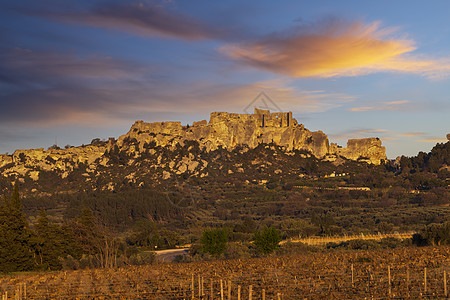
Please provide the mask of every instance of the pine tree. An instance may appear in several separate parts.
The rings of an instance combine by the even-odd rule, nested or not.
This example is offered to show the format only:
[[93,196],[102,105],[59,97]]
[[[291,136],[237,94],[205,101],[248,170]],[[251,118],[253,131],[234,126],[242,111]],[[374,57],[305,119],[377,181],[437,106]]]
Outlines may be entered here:
[[83,252],[90,254],[95,254],[99,252],[98,246],[101,242],[102,238],[99,232],[98,227],[96,223],[96,219],[91,209],[84,209],[80,218],[79,218],[72,223],[72,226],[74,233],[75,238],[78,244],[82,246]]
[[79,257],[81,248],[76,244],[73,233],[69,229],[50,221],[44,209],[42,209],[39,216],[38,222],[35,226],[35,235],[33,239],[33,247],[36,255],[36,259],[41,268],[48,269],[61,269],[61,263],[59,258],[64,258],[70,255],[74,257]]
[[12,194],[9,201],[5,196],[0,206],[0,272],[9,272],[30,270],[34,268],[33,258],[30,246],[31,231],[30,230],[25,216],[22,211],[22,204],[20,200],[19,193],[18,184],[16,183]]

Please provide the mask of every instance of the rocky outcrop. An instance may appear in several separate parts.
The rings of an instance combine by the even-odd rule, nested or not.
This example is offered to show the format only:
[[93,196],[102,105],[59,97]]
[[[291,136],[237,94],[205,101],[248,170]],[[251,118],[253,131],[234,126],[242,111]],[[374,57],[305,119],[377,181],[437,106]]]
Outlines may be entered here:
[[13,162],[13,160],[12,156],[4,154],[0,154],[0,168],[5,166]]
[[[291,112],[281,113],[271,113],[267,110],[255,109],[254,114],[242,114],[222,112],[211,112],[209,123],[205,120],[194,122],[192,126],[182,126],[180,122],[164,122],[146,123],[142,121],[135,122],[128,133],[120,137],[117,141],[111,139],[107,142],[102,142],[91,145],[64,149],[39,149],[17,150],[11,155],[0,155],[0,172],[5,176],[15,175],[28,176],[35,180],[39,179],[39,171],[57,171],[64,178],[81,164],[87,168],[85,176],[90,176],[99,165],[107,166],[110,156],[104,155],[106,151],[110,153],[121,153],[132,160],[139,157],[146,151],[152,155],[156,152],[152,147],[159,146],[175,149],[184,145],[189,141],[196,141],[202,150],[208,152],[221,148],[232,150],[239,146],[246,148],[254,148],[263,143],[268,144],[273,143],[284,148],[288,152],[294,150],[303,150],[321,159],[332,161],[343,158],[377,164],[386,159],[385,150],[378,138],[356,139],[349,140],[345,149],[334,144],[329,144],[328,137],[321,131],[311,132],[293,118]],[[154,163],[160,167],[167,167],[179,174],[189,171],[194,173],[203,170],[208,162],[197,162],[190,153],[178,163],[162,163],[163,156],[159,156]]]
[[450,141],[450,134],[446,134],[448,135],[446,136],[449,141]]
[[211,113],[209,124],[206,120],[196,122],[191,126],[181,126],[181,122],[169,122],[147,123],[138,120],[126,135],[121,136],[118,140],[119,147],[123,145],[125,140],[136,139],[139,143],[141,148],[147,143],[154,142],[160,146],[168,146],[188,140],[197,140],[208,152],[220,148],[232,149],[239,145],[246,145],[252,149],[262,143],[274,143],[284,147],[288,150],[297,149],[303,149],[311,152],[318,157],[322,157],[328,153],[329,147],[327,136],[322,131],[312,132],[299,125],[296,120],[292,118],[292,113],[270,113],[269,111],[256,109],[254,114],[241,114],[222,112],[215,112]]
[[103,156],[107,147],[106,145],[87,145],[89,146],[75,147],[67,149],[52,149],[44,150],[43,148],[35,149],[25,149],[17,150],[11,155],[0,155],[0,168],[2,167],[7,168],[1,173],[7,177],[11,175],[30,176],[33,180],[37,180],[39,177],[39,171],[55,171],[62,172],[63,175],[74,170],[80,163],[90,165]]
[[386,160],[385,147],[381,146],[381,140],[378,138],[367,138],[363,139],[352,139],[348,140],[346,148],[342,148],[336,147],[335,153],[340,156],[344,157],[348,159],[353,160],[363,161],[374,164],[379,164],[381,160]]
[[178,143],[182,144],[187,140],[194,140],[199,142],[200,146],[210,152],[220,147],[230,150],[240,145],[245,145],[253,149],[261,143],[274,143],[288,150],[305,150],[310,152],[318,158],[323,158],[327,155],[336,155],[353,160],[361,159],[370,163],[379,164],[381,160],[386,159],[385,148],[381,146],[381,141],[376,138],[349,140],[347,148],[341,148],[334,144],[330,147],[328,137],[321,131],[311,132],[293,118],[291,112],[281,113],[271,113],[267,110],[255,109],[255,114],[242,114],[222,112],[211,112],[209,124],[206,120],[193,123],[193,126],[182,126],[180,122],[168,122],[146,123],[142,121],[137,121],[126,135],[121,136],[118,141],[119,148],[123,146],[125,142],[134,139],[139,143],[139,148],[142,152],[145,145],[153,142],[160,146],[174,146]]

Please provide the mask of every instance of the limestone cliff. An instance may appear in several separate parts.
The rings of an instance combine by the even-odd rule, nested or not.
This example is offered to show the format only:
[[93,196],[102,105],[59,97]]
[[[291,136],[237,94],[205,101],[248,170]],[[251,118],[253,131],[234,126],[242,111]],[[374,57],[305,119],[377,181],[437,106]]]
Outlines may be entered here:
[[11,155],[0,155],[0,168],[2,168],[1,172],[5,177],[17,175],[23,176],[28,175],[34,180],[39,179],[39,171],[58,171],[64,177],[81,163],[88,165],[92,164],[98,159],[102,157],[107,147],[104,145],[87,145],[89,146],[75,147],[67,149],[54,149],[44,150],[43,148],[37,149],[29,149],[17,150]]
[[262,143],[274,143],[284,147],[288,150],[297,149],[308,150],[318,157],[322,157],[328,153],[328,138],[322,131],[311,132],[300,125],[292,117],[292,113],[269,113],[269,111],[256,109],[254,114],[241,114],[222,112],[215,112],[211,113],[209,124],[206,120],[196,122],[191,126],[181,126],[181,122],[169,122],[147,123],[138,120],[126,135],[121,136],[117,143],[121,147],[126,139],[137,139],[141,148],[146,143],[154,141],[159,146],[174,145],[185,140],[196,140],[208,151],[214,150],[220,147],[231,149],[239,145],[246,145],[253,148]]
[[292,118],[292,113],[271,113],[267,110],[255,109],[255,114],[242,114],[222,112],[212,112],[208,123],[206,120],[195,122],[190,126],[182,126],[180,122],[169,122],[147,123],[138,120],[126,135],[121,136],[118,141],[118,146],[123,148],[125,140],[136,139],[141,151],[146,143],[154,142],[159,146],[173,146],[187,140],[194,140],[199,142],[200,146],[209,151],[222,147],[230,150],[239,145],[244,145],[253,148],[262,143],[274,143],[288,150],[305,150],[310,152],[318,158],[323,158],[327,155],[336,155],[353,160],[362,159],[368,163],[379,164],[381,160],[386,159],[385,148],[381,146],[381,141],[376,138],[348,140],[347,148],[339,148],[334,144],[330,147],[328,137],[321,131],[311,132]]
[[363,139],[352,139],[348,140],[347,144],[347,148],[336,148],[335,153],[340,156],[344,157],[351,160],[356,160],[363,161],[374,164],[379,164],[381,160],[386,159],[385,148],[381,146],[381,140],[377,138],[367,138]]
[[[86,176],[95,171],[99,165],[107,166],[110,159],[106,152],[123,153],[129,160],[126,164],[133,164],[132,160],[138,158],[149,149],[149,145],[166,147],[173,149],[190,141],[196,141],[202,150],[208,152],[221,148],[232,150],[239,146],[254,148],[263,143],[268,144],[273,143],[282,147],[287,151],[298,150],[305,150],[320,159],[332,160],[340,157],[374,164],[378,164],[386,158],[385,149],[378,138],[356,139],[349,140],[345,149],[334,144],[329,144],[328,137],[321,131],[311,132],[293,118],[291,112],[281,113],[271,113],[267,110],[255,109],[254,114],[242,114],[222,112],[211,112],[209,123],[205,120],[196,122],[191,126],[182,126],[180,122],[164,122],[146,123],[142,121],[135,122],[128,133],[121,136],[116,142],[113,138],[107,142],[102,142],[91,145],[66,149],[39,149],[17,150],[11,155],[0,155],[0,173],[4,176],[29,176],[35,180],[39,177],[39,171],[56,171],[62,178],[66,177],[76,168],[81,165],[87,168]],[[168,164],[168,170],[177,169],[176,173],[182,173],[188,170],[194,170],[199,166],[203,168],[207,165],[206,161],[198,162],[189,156],[178,166],[173,162]],[[160,160],[164,159],[160,156],[154,164],[165,166]]]

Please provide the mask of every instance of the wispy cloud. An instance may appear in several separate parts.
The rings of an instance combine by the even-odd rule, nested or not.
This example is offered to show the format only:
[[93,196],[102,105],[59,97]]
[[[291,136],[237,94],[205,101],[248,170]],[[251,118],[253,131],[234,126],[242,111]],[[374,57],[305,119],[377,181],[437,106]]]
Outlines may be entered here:
[[400,100],[398,101],[383,102],[387,105],[399,105],[408,103],[410,101],[404,100]]
[[[108,116],[120,110],[127,111],[127,96],[125,92],[129,93],[131,88],[146,78],[150,68],[133,62],[101,56],[80,57],[72,54],[65,54],[42,51],[33,51],[25,49],[0,49],[0,59],[5,62],[0,68],[0,84],[2,88],[0,102],[2,106],[0,113],[0,123],[30,124],[46,126],[63,123],[88,124],[110,123]],[[121,92],[117,93],[120,88]]]
[[372,105],[373,106],[355,107],[349,108],[350,111],[358,112],[375,111],[394,111],[399,110],[403,108],[403,105],[407,104],[409,101],[405,100],[401,100],[399,101],[394,101],[377,103]]
[[443,138],[424,138],[426,139],[421,139],[417,140],[418,142],[433,143],[444,143],[448,141],[447,139]]
[[133,76],[137,73],[142,73],[146,71],[140,64],[129,61],[114,59],[110,57],[93,55],[89,56],[79,56],[71,54],[47,51],[35,51],[28,49],[15,48],[13,49],[1,49],[0,53],[0,57],[4,62],[3,68],[11,70],[15,73],[19,74],[21,78],[39,75],[41,78],[50,77],[54,79],[62,77],[98,79],[98,78],[115,80],[119,79],[124,80]]
[[376,109],[374,108],[376,107],[372,107],[366,106],[368,107],[358,107],[350,108],[350,111],[356,111],[360,112],[363,111],[368,111]]
[[401,137],[414,137],[426,135],[425,134],[424,132],[407,132],[405,133],[401,133],[396,136]]
[[371,128],[373,129],[356,129],[334,134],[330,134],[330,138],[333,140],[341,140],[339,141],[347,140],[351,138],[364,138],[378,136],[382,135],[384,140],[387,137],[391,134],[391,131],[384,129],[376,129]]
[[353,100],[351,95],[331,93],[324,91],[308,91],[300,90],[291,85],[290,80],[272,80],[249,83],[218,83],[206,81],[185,80],[181,82],[167,81],[162,68],[157,68],[156,76],[151,72],[156,67],[108,57],[95,56],[83,57],[67,54],[19,49],[2,49],[0,55],[6,63],[0,68],[0,83],[3,87],[0,100],[2,107],[0,111],[0,124],[4,125],[44,127],[73,124],[84,126],[96,126],[103,127],[121,123],[128,124],[139,118],[152,121],[171,119],[179,112],[184,115],[177,116],[183,119],[190,115],[204,114],[208,116],[210,112],[219,110],[241,112],[254,98],[261,91],[265,91],[283,109],[305,113],[325,111]]
[[450,59],[440,60],[417,57],[410,53],[417,49],[413,40],[395,37],[396,28],[382,28],[380,22],[365,24],[361,22],[350,22],[333,18],[329,18],[312,24],[304,25],[283,32],[279,32],[251,41],[226,45],[218,49],[224,54],[242,64],[293,77],[319,77],[324,78],[346,76],[357,76],[376,72],[391,71],[414,73],[433,78],[447,75],[450,71]]
[[172,9],[170,3],[158,3],[155,1],[147,1],[141,2],[129,1],[128,3],[116,1],[104,1],[82,9],[64,9],[31,10],[20,8],[19,10],[28,14],[37,15],[66,22],[113,30],[117,30],[135,35],[151,37],[169,37],[187,40],[212,39],[227,39],[233,36],[241,36],[245,30],[239,30],[233,25],[221,26],[205,22],[199,19]]

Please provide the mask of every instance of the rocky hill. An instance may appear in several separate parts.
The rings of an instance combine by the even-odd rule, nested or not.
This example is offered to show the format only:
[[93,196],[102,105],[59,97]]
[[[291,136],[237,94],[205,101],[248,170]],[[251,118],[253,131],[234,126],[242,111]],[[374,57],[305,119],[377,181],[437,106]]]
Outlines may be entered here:
[[[76,170],[82,170],[84,177],[89,178],[94,174],[100,175],[101,170],[107,173],[107,168],[115,164],[131,166],[144,157],[149,158],[141,172],[152,172],[156,170],[162,179],[168,178],[173,174],[189,173],[204,177],[208,172],[200,172],[211,162],[195,155],[192,150],[196,148],[205,153],[222,149],[231,151],[239,147],[244,152],[261,144],[274,144],[287,153],[298,151],[321,160],[334,161],[341,159],[356,160],[378,165],[386,158],[385,149],[378,138],[354,139],[349,140],[345,148],[329,142],[327,135],[320,131],[311,132],[293,118],[291,112],[281,113],[271,113],[266,110],[255,109],[254,114],[242,114],[222,112],[212,112],[209,121],[194,122],[192,126],[182,126],[180,122],[164,122],[146,123],[142,121],[136,121],[128,133],[119,138],[84,146],[65,149],[41,149],[17,150],[11,155],[0,155],[0,171],[3,177],[22,180],[28,178],[37,181],[41,172],[53,172],[62,178],[66,178]],[[187,153],[178,159],[168,159],[167,151],[174,151],[188,145]]]
[[386,159],[385,148],[381,146],[381,142],[378,138],[356,139],[349,140],[346,148],[339,147],[335,144],[329,144],[328,137],[322,131],[312,132],[305,128],[302,124],[298,124],[297,120],[292,118],[292,112],[280,113],[271,113],[267,110],[255,109],[255,114],[242,114],[222,112],[215,112],[211,113],[209,124],[206,120],[196,122],[191,126],[182,126],[180,122],[145,123],[141,121],[137,121],[126,135],[119,137],[118,146],[123,146],[123,141],[127,139],[136,139],[139,143],[139,148],[141,152],[146,144],[154,142],[159,146],[173,146],[178,143],[182,143],[187,140],[194,140],[199,142],[201,147],[208,151],[215,150],[220,147],[230,150],[241,144],[253,148],[262,143],[272,143],[284,147],[287,151],[294,150],[304,150],[309,152],[317,158],[323,158],[327,156],[342,157],[353,160],[362,159],[370,163],[379,164],[381,160]]

